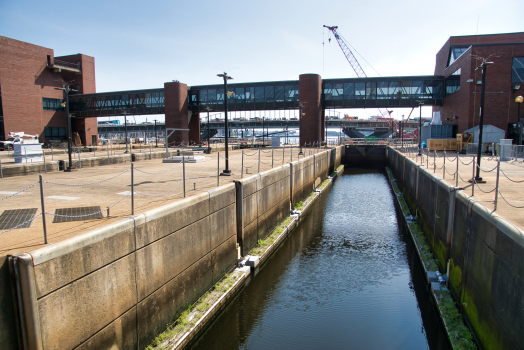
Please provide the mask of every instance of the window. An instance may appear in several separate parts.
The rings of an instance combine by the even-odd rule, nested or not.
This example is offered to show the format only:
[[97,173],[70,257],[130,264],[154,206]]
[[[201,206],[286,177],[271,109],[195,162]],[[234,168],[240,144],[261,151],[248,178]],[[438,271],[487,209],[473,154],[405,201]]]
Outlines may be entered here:
[[468,50],[470,46],[451,46],[448,61],[448,67],[456,61],[464,52]]
[[45,98],[43,98],[43,109],[45,110],[60,111],[64,111],[64,108],[60,106],[63,102],[63,100],[61,99]]
[[452,75],[445,79],[446,92],[445,95],[448,96],[460,90],[460,81],[461,69],[456,70]]
[[513,58],[512,70],[511,83],[524,83],[524,57],[516,57],[518,58]]
[[66,128],[64,127],[45,127],[44,129],[45,139],[48,140],[62,140],[66,139]]

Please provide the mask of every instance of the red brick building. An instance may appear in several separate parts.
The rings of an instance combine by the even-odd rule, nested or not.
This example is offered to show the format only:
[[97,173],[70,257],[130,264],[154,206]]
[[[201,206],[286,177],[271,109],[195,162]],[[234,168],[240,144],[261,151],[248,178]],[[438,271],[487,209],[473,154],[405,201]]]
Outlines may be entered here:
[[[0,140],[5,140],[9,132],[18,132],[22,131],[28,134],[38,134],[40,142],[47,142],[51,140],[66,140],[66,130],[67,122],[64,108],[60,106],[64,98],[63,91],[54,88],[62,88],[65,82],[71,82],[70,87],[81,93],[96,93],[94,58],[80,54],[58,57],[54,57],[54,50],[0,36]],[[79,134],[81,141],[83,145],[91,145],[98,135],[96,118],[72,118],[72,129]]]
[[[517,112],[518,106],[514,98],[524,94],[524,33],[515,33],[450,37],[437,54],[434,75],[445,75],[445,89],[443,106],[434,106],[433,111],[440,111],[443,124],[448,125],[456,125],[460,133],[479,124],[480,99],[482,70],[477,68],[485,60],[494,63],[487,68],[485,93],[484,124],[490,124],[507,131],[506,138],[516,138],[517,134],[513,124],[517,124]],[[524,116],[524,109],[520,116]]]

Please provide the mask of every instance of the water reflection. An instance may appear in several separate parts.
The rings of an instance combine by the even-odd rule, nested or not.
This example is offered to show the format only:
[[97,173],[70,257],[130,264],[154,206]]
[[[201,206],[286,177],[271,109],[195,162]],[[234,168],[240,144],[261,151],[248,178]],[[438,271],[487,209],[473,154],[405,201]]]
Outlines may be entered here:
[[384,175],[380,172],[355,170],[337,179],[332,191],[323,195],[292,235],[198,343],[194,349],[246,349],[291,348],[314,349],[324,348],[349,349],[446,349],[447,346],[428,296],[422,274],[408,240],[399,228],[392,195]]

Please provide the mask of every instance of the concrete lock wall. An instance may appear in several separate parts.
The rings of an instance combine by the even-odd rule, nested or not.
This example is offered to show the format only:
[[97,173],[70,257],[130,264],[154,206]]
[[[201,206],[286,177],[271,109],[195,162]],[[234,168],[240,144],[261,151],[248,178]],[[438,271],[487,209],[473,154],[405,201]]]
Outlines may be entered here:
[[[29,253],[20,253],[9,257],[9,276],[4,263],[4,280],[12,279],[13,291],[0,289],[0,301],[4,308],[13,310],[8,299],[15,300],[13,323],[18,324],[18,344],[21,349],[93,349],[106,348],[141,349],[145,347],[186,309],[233,267],[237,258],[237,240],[244,255],[271,232],[275,226],[289,214],[292,195],[297,202],[310,195],[314,185],[327,177],[331,164],[338,166],[341,158],[341,146],[334,150],[328,150],[209,191],[146,212]],[[7,340],[8,348],[15,348],[16,336],[4,337],[7,333],[2,331],[0,335]]]
[[457,304],[462,311],[480,343],[483,349],[524,349],[524,300],[522,292],[524,285],[524,233],[496,214],[470,199],[468,195],[445,182],[433,176],[432,172],[422,168],[396,151],[390,148],[388,152],[389,165],[398,180],[403,186],[408,199],[417,210],[417,221],[421,224],[438,260],[441,271],[445,272],[449,261],[450,288]]
[[230,184],[165,206],[27,254],[17,254],[10,259],[14,270],[20,270],[17,287],[20,320],[22,330],[30,340],[29,348],[62,349],[143,348],[185,309],[223,276],[236,263],[235,186]]

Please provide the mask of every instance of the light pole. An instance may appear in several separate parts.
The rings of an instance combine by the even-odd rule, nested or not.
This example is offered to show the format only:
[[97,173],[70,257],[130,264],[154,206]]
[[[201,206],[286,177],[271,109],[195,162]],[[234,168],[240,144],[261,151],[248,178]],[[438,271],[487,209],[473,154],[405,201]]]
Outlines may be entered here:
[[302,115],[302,108],[305,107],[301,104],[299,104],[299,145],[300,149],[298,155],[304,155],[304,154],[302,150]]
[[518,145],[522,145],[523,124],[523,120],[520,117],[520,106],[524,100],[523,96],[517,96],[515,99],[515,101],[518,105],[517,112],[518,110],[518,115],[517,119],[519,126]]
[[70,172],[75,169],[72,165],[72,135],[71,116],[69,110],[69,103],[68,98],[69,92],[74,91],[79,91],[70,88],[66,83],[63,88],[55,88],[55,89],[64,91],[64,102],[60,105],[65,108],[67,120],[68,142],[68,158],[69,162],[68,167],[63,171]]
[[476,173],[475,178],[471,180],[471,182],[475,181],[476,182],[482,182],[482,178],[480,176],[481,155],[482,151],[482,144],[483,126],[484,110],[485,92],[485,88],[487,67],[493,64],[493,62],[483,62],[480,66],[475,69],[482,69],[482,74],[481,97],[480,106],[479,135],[477,155],[477,162]]
[[232,77],[228,76],[226,72],[222,73],[224,74],[217,74],[217,76],[222,77],[224,81],[224,101],[225,123],[225,168],[221,174],[219,175],[226,176],[230,176],[231,174],[231,170],[229,169],[228,148],[228,104],[227,99],[228,95],[227,86],[227,81],[233,79]]
[[419,131],[418,140],[419,138],[418,156],[421,156],[422,149],[421,142],[421,136],[422,136],[421,132],[422,120],[421,115],[422,117],[421,108],[424,103],[422,102],[424,101],[417,100],[417,101],[419,105],[420,110],[419,121]]
[[158,144],[157,131],[157,121],[159,121],[155,119],[154,121],[155,125],[154,126],[155,136],[155,140],[156,144],[155,147],[158,148]]

